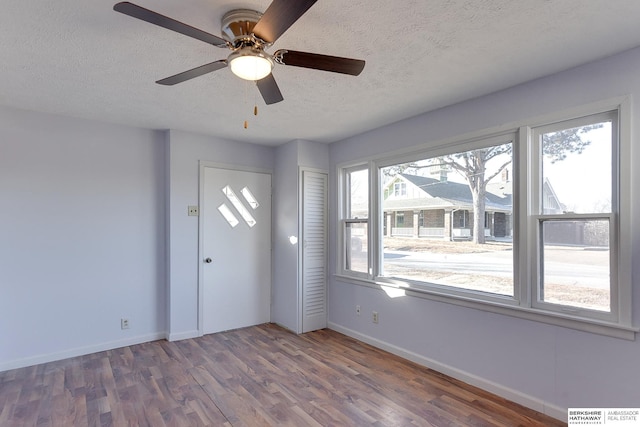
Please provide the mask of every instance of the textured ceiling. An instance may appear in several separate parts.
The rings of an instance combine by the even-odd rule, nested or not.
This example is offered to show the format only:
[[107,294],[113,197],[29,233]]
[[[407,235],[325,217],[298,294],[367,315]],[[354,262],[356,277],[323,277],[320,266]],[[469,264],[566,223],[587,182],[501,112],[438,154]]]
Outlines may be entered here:
[[[495,91],[594,60],[640,45],[640,0],[409,0],[398,2],[375,0],[320,0],[281,37],[269,51],[284,48],[367,60],[363,73],[355,77],[276,64],[274,73],[285,100],[266,107],[254,84],[239,80],[227,68],[171,87],[156,85],[154,81],[224,57],[230,52],[112,11],[114,2],[99,0],[3,0],[0,18],[0,105],[155,129],[175,129],[274,146],[295,139],[331,142],[418,114]],[[221,15],[232,9],[249,8],[264,12],[270,0],[136,0],[132,2],[219,36]],[[253,117],[253,104],[259,105],[259,116]],[[249,120],[249,129],[243,129],[243,120]]]

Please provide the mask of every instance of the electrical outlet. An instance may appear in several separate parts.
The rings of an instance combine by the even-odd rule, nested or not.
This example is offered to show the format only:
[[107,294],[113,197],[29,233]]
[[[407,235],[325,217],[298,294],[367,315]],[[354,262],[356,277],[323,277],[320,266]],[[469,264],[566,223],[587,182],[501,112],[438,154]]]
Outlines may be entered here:
[[191,205],[189,206],[188,207],[188,216],[199,216],[199,210],[198,206],[195,206]]
[[360,305],[356,305],[356,313],[359,317],[361,313],[361,309]]
[[372,321],[377,324],[379,321],[379,317],[378,312],[374,311],[373,313],[372,311]]
[[129,319],[125,318],[121,318],[121,329],[129,329],[130,325],[129,323]]

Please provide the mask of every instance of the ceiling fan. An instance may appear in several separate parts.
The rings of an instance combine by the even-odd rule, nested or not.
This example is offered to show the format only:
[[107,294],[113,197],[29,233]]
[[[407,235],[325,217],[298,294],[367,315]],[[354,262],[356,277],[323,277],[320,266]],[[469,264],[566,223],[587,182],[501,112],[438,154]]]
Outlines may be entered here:
[[361,60],[282,49],[270,54],[266,50],[296,21],[318,0],[274,0],[263,14],[253,10],[245,9],[232,10],[222,17],[222,38],[129,2],[121,2],[114,5],[113,10],[205,42],[217,47],[231,49],[231,53],[226,59],[218,60],[180,73],[155,82],[163,85],[174,85],[228,66],[235,75],[246,80],[256,81],[257,86],[266,104],[273,104],[283,100],[280,90],[271,72],[275,64],[295,66],[357,76],[364,69],[365,61]]

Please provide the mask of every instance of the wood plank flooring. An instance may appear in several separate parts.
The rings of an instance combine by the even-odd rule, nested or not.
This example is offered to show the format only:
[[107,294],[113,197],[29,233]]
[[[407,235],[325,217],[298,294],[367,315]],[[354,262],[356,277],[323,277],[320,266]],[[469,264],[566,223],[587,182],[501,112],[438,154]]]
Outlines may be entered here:
[[373,426],[561,426],[566,424],[330,330],[319,331],[297,336],[271,323],[177,342],[158,341],[0,373],[0,426],[154,426]]

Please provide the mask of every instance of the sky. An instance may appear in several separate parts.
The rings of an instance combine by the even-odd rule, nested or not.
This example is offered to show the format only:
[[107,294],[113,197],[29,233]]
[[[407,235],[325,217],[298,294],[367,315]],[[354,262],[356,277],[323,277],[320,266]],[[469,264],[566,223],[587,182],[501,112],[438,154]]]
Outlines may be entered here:
[[592,141],[581,154],[570,153],[566,159],[555,163],[545,162],[543,174],[548,177],[559,200],[566,206],[567,210],[579,213],[596,213],[610,211],[611,195],[611,124],[607,123],[603,128],[591,131],[583,137]]

